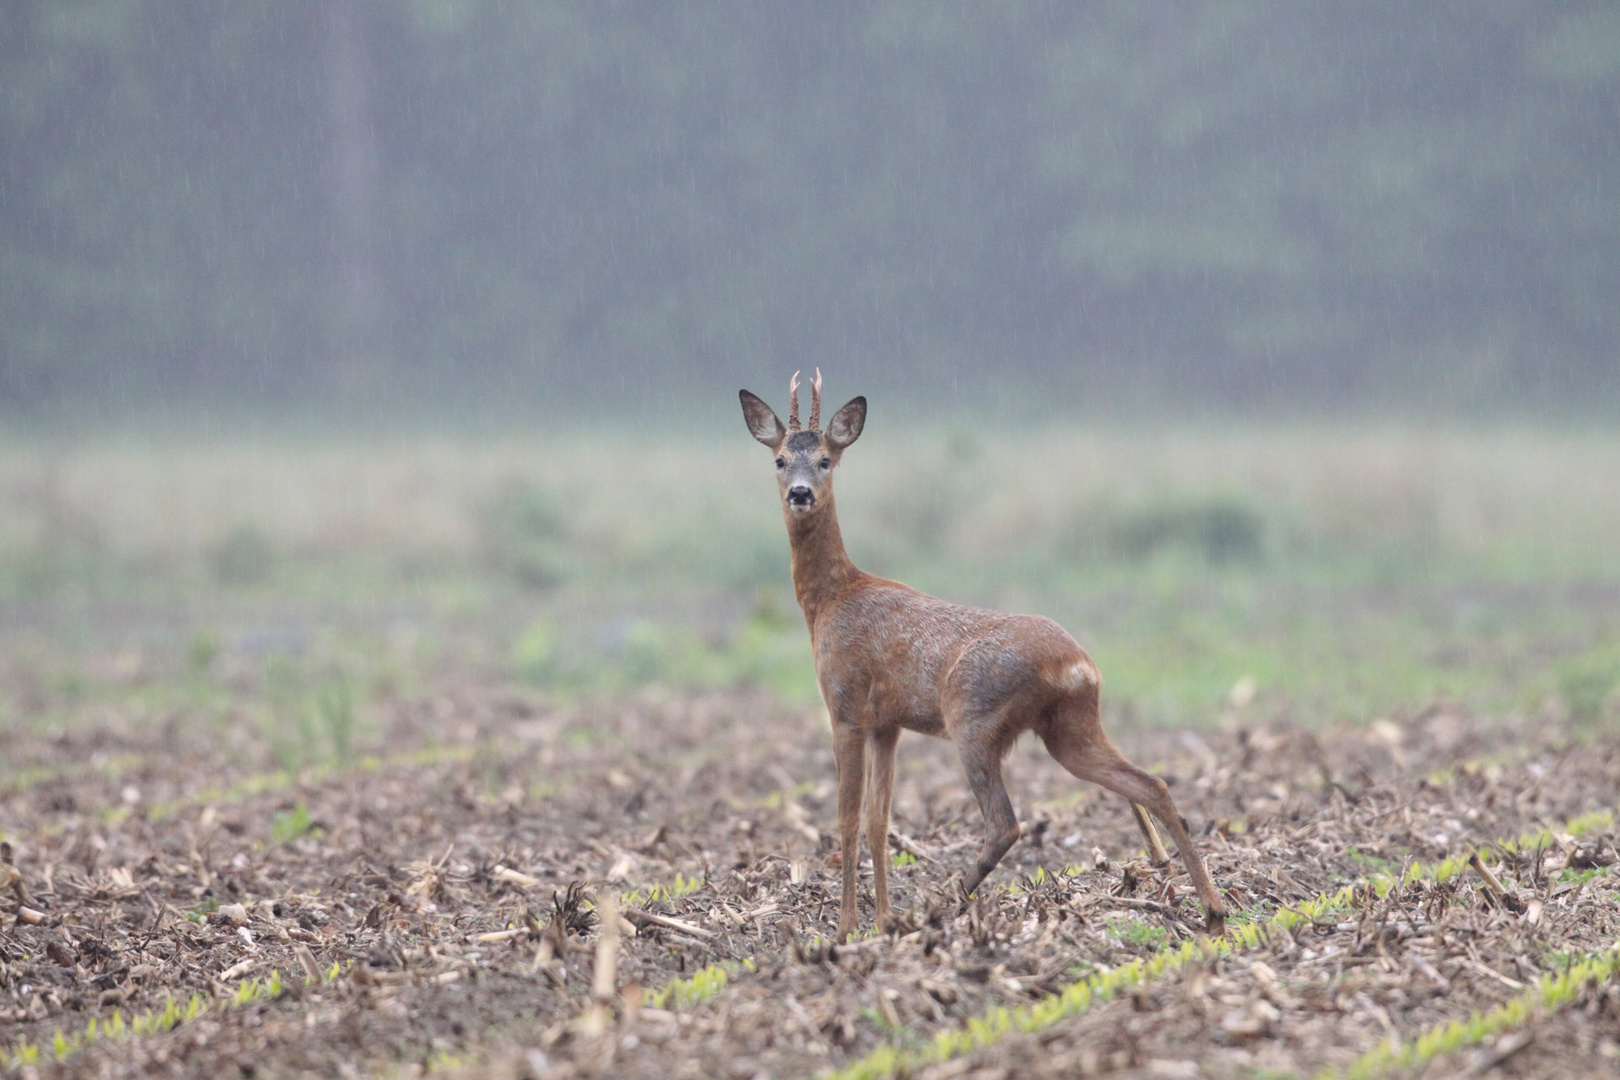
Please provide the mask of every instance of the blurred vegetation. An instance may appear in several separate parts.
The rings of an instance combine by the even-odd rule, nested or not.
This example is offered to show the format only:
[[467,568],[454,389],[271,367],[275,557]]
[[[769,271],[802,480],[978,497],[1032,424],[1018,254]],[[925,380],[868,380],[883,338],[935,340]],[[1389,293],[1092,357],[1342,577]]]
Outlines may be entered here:
[[[61,725],[115,700],[151,721],[227,725],[288,771],[365,752],[376,709],[447,676],[508,679],[566,701],[669,685],[692,689],[755,687],[803,703],[817,699],[806,631],[790,587],[788,548],[769,460],[737,422],[733,437],[680,433],[680,453],[650,457],[620,428],[550,430],[527,442],[308,440],[4,446],[0,459],[0,724]],[[1559,712],[1584,725],[1620,721],[1620,564],[1611,541],[1620,529],[1620,438],[1549,430],[1342,428],[964,430],[947,422],[936,429],[873,426],[840,468],[838,507],[857,564],[955,601],[1054,616],[1094,653],[1116,715],[1152,723],[1362,720],[1448,700],[1474,709]]]
[[485,509],[480,522],[485,559],[489,568],[510,575],[516,582],[530,588],[542,590],[562,584],[569,575],[571,551],[566,534],[564,510],[552,494],[533,483],[514,483],[501,492]]
[[1237,499],[1208,499],[1200,501],[1152,504],[1101,515],[1100,525],[1110,554],[1124,559],[1145,560],[1172,548],[1181,548],[1215,566],[1240,561],[1254,562],[1263,558],[1267,524],[1260,513]]
[[1564,706],[1575,723],[1588,727],[1604,722],[1612,724],[1620,721],[1620,642],[1608,641],[1604,645],[1565,659],[1557,668],[1557,688]]
[[[1600,0],[1455,5],[1379,0],[1310,5],[1244,0],[796,5],[347,0],[305,6],[260,0],[15,0],[0,7],[0,402],[14,416],[57,402],[263,402],[538,401],[553,413],[675,393],[732,391],[742,375],[840,356],[852,380],[962,401],[1016,395],[1066,406],[1122,395],[1187,404],[1370,400],[1442,409],[1615,401],[1620,289],[1620,12]],[[499,555],[542,582],[560,573],[543,541]],[[221,549],[221,573],[261,572],[255,552]]]
[[356,716],[354,693],[349,676],[339,668],[316,675],[309,670],[310,665],[286,654],[272,653],[266,660],[263,686],[267,706],[262,715],[261,728],[278,768],[293,774],[305,765],[327,762],[347,763],[354,751]]
[[529,626],[517,639],[512,653],[516,675],[534,685],[568,695],[628,690],[654,683],[692,689],[714,689],[744,686],[770,690],[784,697],[806,701],[817,694],[813,668],[808,662],[808,642],[797,608],[789,615],[781,610],[775,593],[765,593],[748,616],[717,640],[708,640],[689,625],[664,623],[647,618],[630,619],[601,629],[593,640],[570,639],[553,619],[543,619]]
[[254,585],[263,583],[269,579],[274,568],[276,557],[269,541],[255,525],[241,524],[231,528],[209,552],[213,572],[220,584],[228,586]]

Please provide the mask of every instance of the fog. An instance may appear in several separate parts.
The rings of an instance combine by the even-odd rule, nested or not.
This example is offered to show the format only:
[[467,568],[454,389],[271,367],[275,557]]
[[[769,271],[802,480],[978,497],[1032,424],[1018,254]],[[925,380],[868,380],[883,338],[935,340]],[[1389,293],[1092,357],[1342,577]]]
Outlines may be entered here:
[[747,386],[785,415],[788,377],[821,369],[831,408],[865,393],[869,423],[839,469],[841,520],[856,563],[951,599],[1058,617],[1099,659],[1114,710],[1168,723],[1201,723],[1243,678],[1281,715],[1364,720],[1448,693],[1479,707],[1605,715],[1620,677],[1614,610],[1620,319],[1620,16],[1605,4],[756,4],[90,0],[0,6],[0,721],[75,725],[142,686],[194,708],[198,676],[248,688],[354,677],[365,709],[441,678],[518,681],[554,694],[764,686],[801,703],[816,695],[769,458],[744,430],[736,390]]
[[1606,3],[1372,3],[606,4],[338,0],[318,5],[22,0],[0,8],[0,411],[14,423],[63,414],[430,416],[446,408],[607,417],[650,409],[720,418],[739,384],[774,393],[793,369],[822,367],[840,392],[885,392],[892,407],[1094,417],[1114,411],[1392,410],[1447,415],[1613,407],[1620,372],[1620,15]]

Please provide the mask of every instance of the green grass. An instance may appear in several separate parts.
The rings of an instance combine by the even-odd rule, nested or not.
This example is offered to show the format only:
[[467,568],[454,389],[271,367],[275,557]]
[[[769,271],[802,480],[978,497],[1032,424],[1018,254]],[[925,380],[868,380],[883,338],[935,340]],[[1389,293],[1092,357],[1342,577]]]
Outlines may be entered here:
[[1606,868],[1595,867],[1583,870],[1566,869],[1561,872],[1558,879],[1558,884],[1582,885],[1607,874]]
[[[371,703],[451,662],[493,665],[558,698],[620,694],[655,682],[701,689],[750,685],[804,703],[817,696],[805,629],[789,588],[787,543],[768,463],[737,423],[735,430],[671,432],[680,453],[647,456],[636,434],[602,427],[507,442],[418,438],[89,444],[64,448],[0,445],[0,602],[48,613],[49,631],[7,648],[21,676],[0,682],[0,722],[69,727],[100,702],[221,715],[241,696],[243,660],[253,658],[258,723],[283,769],[353,754]],[[1596,478],[1620,470],[1620,436],[1604,433],[1307,427],[977,430],[950,421],[936,428],[873,427],[840,468],[840,514],[856,562],[949,599],[1057,617],[1098,659],[1109,705],[1147,723],[1207,723],[1223,715],[1232,686],[1247,676],[1260,687],[1249,713],[1362,720],[1442,699],[1485,711],[1530,710],[1554,700],[1579,724],[1620,718],[1620,634],[1600,599],[1619,577],[1620,491]],[[146,636],[136,674],[109,673],[136,635]],[[120,609],[147,613],[133,625],[101,616]]]
[[1155,950],[1162,948],[1168,940],[1168,932],[1164,927],[1152,925],[1138,919],[1133,919],[1122,924],[1111,925],[1107,930],[1108,934],[1125,943],[1139,947]]
[[623,894],[620,899],[621,905],[628,906],[637,906],[650,902],[671,901],[691,894],[701,889],[706,883],[700,878],[677,873],[670,883],[657,883],[639,888]]
[[1397,868],[1399,864],[1396,860],[1367,855],[1354,846],[1346,848],[1345,855],[1350,861],[1368,871],[1389,872]]
[[698,690],[753,685],[791,700],[808,700],[817,693],[808,647],[808,636],[801,621],[789,621],[772,606],[761,605],[719,641],[708,641],[688,628],[643,618],[632,620],[592,641],[571,637],[551,618],[534,623],[519,635],[511,653],[516,675],[530,684],[564,696],[629,690],[656,682]]
[[674,980],[660,990],[649,996],[648,1004],[656,1008],[672,1008],[696,1006],[714,998],[728,985],[734,972],[746,965],[733,964],[728,965],[716,964],[700,969],[687,978]]

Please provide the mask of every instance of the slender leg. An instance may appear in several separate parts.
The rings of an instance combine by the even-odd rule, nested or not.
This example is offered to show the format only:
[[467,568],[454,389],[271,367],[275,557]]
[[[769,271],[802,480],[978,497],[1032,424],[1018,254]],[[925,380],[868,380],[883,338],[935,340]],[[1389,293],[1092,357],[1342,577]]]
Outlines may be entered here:
[[858,922],[857,896],[859,855],[858,842],[864,773],[865,735],[857,725],[835,720],[833,727],[835,756],[838,774],[838,824],[842,862],[842,886],[837,941],[844,942],[856,930]]
[[1212,935],[1224,933],[1225,905],[1208,874],[1163,781],[1130,763],[1094,725],[1072,724],[1059,717],[1042,735],[1051,755],[1076,777],[1098,784],[1151,811],[1169,830],[1206,911],[1207,928]]
[[975,867],[964,884],[964,893],[970,895],[993,869],[1018,838],[1019,832],[1015,813],[1002,781],[1000,756],[997,747],[965,743],[960,746],[960,753],[970,786],[978,802],[987,827],[987,838]]
[[1150,856],[1155,866],[1162,867],[1168,864],[1169,856],[1150,817],[1140,804],[1131,802],[1131,811],[1148,845]]
[[867,837],[874,868],[875,926],[880,933],[886,930],[890,916],[887,874],[889,859],[888,832],[894,776],[896,747],[899,735],[899,727],[874,730],[868,738],[870,781],[867,797]]

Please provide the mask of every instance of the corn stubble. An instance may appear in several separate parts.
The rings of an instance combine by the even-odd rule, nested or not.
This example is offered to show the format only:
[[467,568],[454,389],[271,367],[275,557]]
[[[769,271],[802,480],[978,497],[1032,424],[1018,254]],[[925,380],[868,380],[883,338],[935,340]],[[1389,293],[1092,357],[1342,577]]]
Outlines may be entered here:
[[[763,696],[663,694],[568,709],[470,684],[450,695],[469,722],[453,744],[422,745],[442,695],[400,703],[387,757],[309,773],[296,790],[254,783],[216,747],[177,758],[126,734],[145,799],[132,813],[123,798],[130,776],[43,768],[0,791],[0,827],[10,844],[0,901],[0,1045],[5,1069],[55,1076],[363,1070],[396,1076],[423,1067],[469,1075],[708,1076],[742,1065],[774,1075],[955,1076],[995,1068],[1041,1078],[1136,1067],[1170,1075],[1194,1061],[1204,1074],[1400,1075],[1433,1058],[1458,1071],[1496,1055],[1531,1073],[1603,1071],[1616,1049],[1614,844],[1614,736],[1430,710],[1369,728],[1306,729],[1258,721],[1244,733],[1121,732],[1122,743],[1173,781],[1234,915],[1225,943],[1209,941],[1183,875],[1152,864],[1123,801],[1075,795],[1071,778],[1021,750],[1007,764],[1030,827],[968,907],[951,890],[980,841],[978,817],[951,758],[917,739],[895,793],[894,933],[835,944],[839,874],[827,835],[834,815],[821,722]],[[82,751],[19,733],[12,743],[42,765]],[[275,817],[302,804],[317,827],[277,843]]]

